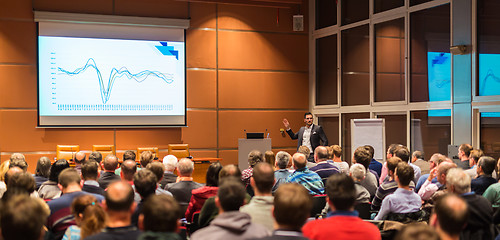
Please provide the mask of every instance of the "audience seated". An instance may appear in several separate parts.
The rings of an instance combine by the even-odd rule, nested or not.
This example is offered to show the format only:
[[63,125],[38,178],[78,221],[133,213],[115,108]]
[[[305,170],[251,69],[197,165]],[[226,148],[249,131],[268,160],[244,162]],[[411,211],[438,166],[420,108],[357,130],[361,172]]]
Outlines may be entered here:
[[362,146],[357,148],[354,152],[353,156],[352,163],[358,163],[364,166],[366,171],[366,175],[364,180],[360,184],[367,189],[370,194],[370,198],[373,199],[374,196],[378,187],[378,182],[376,177],[373,173],[369,171],[369,165],[371,161],[370,153],[366,147]]
[[[123,154],[121,163],[123,164],[123,162],[127,160],[131,160],[135,162],[136,162],[136,153],[134,151],[130,150],[126,150]],[[115,172],[116,175],[121,176],[121,167],[120,167],[116,169]],[[140,169],[139,167],[138,171]]]
[[274,173],[275,183],[272,189],[273,194],[278,188],[281,184],[285,183],[287,178],[291,173],[287,168],[290,162],[291,156],[288,152],[283,151],[279,151],[276,155],[275,168],[276,169]]
[[178,160],[174,155],[168,155],[163,158],[163,163],[165,167],[165,170],[164,175],[160,183],[160,188],[165,189],[166,185],[170,183],[175,183],[177,179],[177,175],[174,174],[175,169],[177,168],[177,164]]
[[410,162],[410,152],[406,146],[401,145],[399,146],[398,146],[394,152],[394,154],[397,158],[398,157],[404,162],[408,163],[414,170],[414,177],[412,180],[413,184],[415,184],[421,176],[421,169],[417,166]]
[[99,185],[100,184],[96,181],[99,177],[99,164],[92,160],[90,160],[86,162],[81,166],[81,176],[84,181],[82,186],[82,190],[86,192],[97,194],[104,196],[105,192],[104,191]]
[[107,226],[103,232],[87,237],[86,240],[112,240],[116,239],[129,240],[133,240],[137,239],[141,233],[136,226],[131,225],[131,217],[136,206],[134,202],[134,192],[130,184],[123,181],[117,181],[119,182],[114,182],[109,185],[107,190],[103,206],[108,216]]
[[37,192],[36,194],[35,189],[35,181],[32,175],[28,173],[17,167],[12,167],[6,174],[7,190],[2,197],[2,202],[4,203],[10,200],[13,196],[20,195],[24,195],[33,197],[38,198]]
[[265,162],[271,165],[272,166],[276,165],[275,164],[275,156],[273,151],[266,151],[264,154],[264,162]]
[[338,168],[335,166],[327,162],[328,158],[328,151],[326,147],[322,146],[318,146],[315,150],[314,155],[314,159],[317,165],[313,167],[310,168],[310,170],[318,174],[321,178],[323,182],[323,184],[325,184],[328,177],[334,174],[336,174],[340,172]]
[[39,240],[44,238],[44,224],[50,211],[43,206],[40,201],[25,195],[16,195],[3,205],[0,211],[0,217],[1,235],[3,240],[16,240],[20,239],[25,240]]
[[181,240],[181,237],[177,234],[179,217],[181,215],[180,208],[178,204],[173,197],[165,195],[151,195],[144,203],[141,214],[139,217],[139,227],[143,232],[138,239],[145,240]]
[[338,145],[333,145],[329,147],[327,147],[328,151],[329,158],[328,162],[331,164],[332,164],[338,168],[340,172],[347,174],[349,174],[349,164],[341,159],[342,153],[342,148]]
[[251,179],[250,183],[255,192],[255,196],[251,199],[249,203],[245,205],[240,208],[240,212],[243,212],[249,214],[253,223],[261,224],[268,228],[271,232],[274,228],[274,220],[270,210],[272,210],[274,197],[272,195],[271,191],[274,184],[274,174],[273,169],[271,165],[267,163],[259,163],[253,167],[253,175]]
[[186,158],[182,158],[179,162],[177,167],[179,175],[178,182],[174,183],[168,184],[166,190],[170,191],[181,207],[182,214],[184,215],[191,198],[192,194],[192,190],[202,187],[203,185],[199,183],[193,181],[192,174],[194,170],[194,164],[191,159]]
[[386,161],[386,163],[388,170],[388,175],[389,179],[382,183],[378,188],[372,202],[372,210],[379,210],[383,200],[386,196],[393,193],[398,188],[398,184],[395,180],[394,178],[395,172],[397,166],[402,160],[398,157],[392,157]]
[[[434,195],[439,191],[446,189],[446,176],[450,169],[458,167],[453,163],[445,161],[431,171],[429,176],[420,189],[418,193],[422,200],[427,201],[431,199],[435,199]],[[438,183],[432,183],[432,179],[437,178]]]
[[310,168],[316,166],[316,163],[312,160],[314,160],[312,157],[310,162],[309,160],[311,153],[312,153],[310,148],[304,145],[303,145],[298,148],[297,152],[300,153],[304,154],[308,160],[306,164],[307,167]]
[[[60,174],[58,180],[58,185],[60,185],[62,193],[61,197],[52,200],[47,203],[50,209],[50,213],[46,225],[50,234],[50,239],[61,239],[64,233],[68,227],[75,224],[74,216],[71,214],[70,207],[74,199],[79,196],[85,194],[91,194],[82,191],[80,184],[81,178],[75,169],[69,168],[63,170]],[[94,194],[94,196],[99,202],[104,199],[101,195]]]
[[110,183],[120,180],[120,176],[116,175],[115,172],[118,166],[118,161],[117,157],[111,154],[108,154],[104,159],[101,165],[104,170],[104,172],[103,172],[98,180],[99,185],[102,189],[106,189]]
[[160,185],[161,180],[162,180],[165,169],[163,164],[159,162],[150,162],[146,167],[146,169],[150,170],[157,178],[157,183],[158,187],[156,189],[155,194],[159,195],[160,194],[164,194],[172,196],[172,195],[170,192],[159,187]]
[[[424,159],[424,153],[420,151],[414,151],[412,155],[411,162],[415,165],[419,167],[421,171],[421,174],[429,174],[430,172],[430,163]],[[415,181],[418,181],[418,179],[415,179]]]
[[138,170],[136,162],[133,160],[125,160],[121,165],[121,169],[120,174],[121,180],[126,182],[130,184],[134,190],[134,202],[138,204],[141,200],[140,194],[135,191],[134,180],[134,176],[135,174]]
[[[395,156],[394,151],[395,151],[397,147],[402,146],[401,144],[392,144],[390,145],[389,146],[386,155],[386,159],[389,159]],[[383,165],[381,174],[379,177],[379,184],[381,184],[385,181],[388,174],[388,170],[387,168],[386,161]]]
[[196,231],[191,237],[192,240],[209,239],[235,239],[233,240],[243,239],[263,237],[269,235],[269,231],[266,227],[251,222],[251,217],[247,214],[239,211],[240,206],[244,205],[245,197],[245,189],[240,180],[233,177],[227,177],[221,180],[221,181],[215,201],[219,209],[220,214],[211,222],[209,226]]
[[186,221],[191,222],[193,221],[193,215],[198,212],[200,212],[203,206],[207,199],[216,195],[217,194],[219,178],[219,174],[222,169],[222,165],[218,162],[216,162],[211,164],[207,170],[206,177],[206,186],[205,186],[192,190],[192,195],[185,214]]
[[[444,155],[437,153],[436,153],[432,155],[429,161],[430,169],[431,170],[435,168],[443,162],[447,160],[447,159]],[[418,179],[415,189],[415,192],[419,192],[420,189],[423,184],[427,179],[429,177],[429,173],[427,174],[422,174],[420,178],[421,179]],[[431,183],[437,183],[437,179],[436,177],[431,180]]]
[[63,240],[75,240],[84,239],[89,236],[99,233],[105,227],[107,218],[106,214],[95,197],[89,194],[85,194],[79,196],[74,199],[71,205],[71,212],[74,217],[76,225],[68,227],[63,237]]
[[495,169],[496,163],[497,165],[496,160],[491,157],[487,156],[484,156],[479,159],[476,170],[477,170],[477,177],[471,181],[471,190],[477,194],[482,195],[489,186],[497,182],[497,180],[492,177],[492,174]]
[[356,195],[354,181],[349,176],[342,174],[334,174],[327,181],[326,187],[327,201],[332,211],[328,213],[327,218],[313,221],[306,223],[302,229],[305,237],[313,240],[322,239],[361,239],[365,240],[376,239],[382,239],[378,228],[374,225],[364,221],[359,218],[354,210],[354,206]]
[[466,173],[473,179],[477,177],[477,165],[479,160],[484,154],[482,150],[478,149],[474,149],[470,151],[469,159],[469,163],[470,169],[465,170]]
[[301,153],[295,153],[292,158],[293,162],[292,166],[296,170],[288,176],[286,182],[291,183],[299,183],[307,189],[311,195],[320,195],[324,193],[324,186],[323,182],[321,178],[317,173],[313,172],[306,167],[307,159],[305,155]]
[[464,200],[456,195],[452,194],[448,194],[439,198],[436,202],[435,207],[431,216],[429,224],[434,227],[442,240],[449,239],[456,240],[460,239],[460,234],[464,228],[467,223],[469,213],[468,209],[467,204]]
[[9,165],[10,161],[9,160],[2,162],[0,165],[0,197],[3,195],[6,190],[6,185],[4,177],[5,177],[5,173],[9,170]]
[[466,170],[470,168],[469,159],[470,154],[471,150],[473,150],[472,146],[469,144],[462,144],[459,146],[458,155],[460,161],[457,162],[457,166],[462,169]]
[[411,223],[403,226],[396,236],[394,240],[444,240],[444,238],[441,238],[435,230],[425,223]]
[[411,181],[414,177],[414,172],[412,167],[405,162],[400,162],[396,168],[395,181],[397,182],[398,186],[394,193],[387,196],[383,199],[382,204],[380,210],[374,220],[385,220],[389,213],[412,213],[417,212],[420,210],[422,203],[420,197],[416,193],[411,190],[409,185]]
[[371,157],[371,161],[369,165],[369,170],[372,170],[376,172],[377,179],[381,174],[382,168],[382,163],[378,162],[375,158],[374,160],[374,153],[375,149],[370,145],[365,145],[365,147],[369,152]]
[[82,165],[86,160],[86,154],[83,152],[79,151],[74,155],[74,159],[73,160],[75,164],[74,170],[75,168],[80,175],[81,171]]
[[51,165],[51,160],[47,157],[40,157],[37,163],[34,176],[36,184],[35,191],[39,189],[43,182],[47,181],[49,177],[49,173]]
[[55,162],[52,165],[50,169],[49,180],[43,183],[40,187],[38,191],[38,195],[43,199],[47,200],[54,199],[60,197],[61,193],[61,189],[57,186],[59,174],[65,169],[70,167],[68,161],[64,159],[60,159]]
[[[499,208],[500,206],[500,183],[495,183],[491,185],[490,185],[483,194],[483,198],[484,197],[491,203],[493,208]],[[500,169],[500,161],[497,161],[497,169]]]
[[157,186],[157,179],[155,174],[151,171],[147,169],[142,169],[134,174],[133,181],[134,185],[133,186],[134,190],[140,195],[141,200],[137,205],[132,216],[132,222],[131,220],[132,225],[137,226],[138,222],[138,217],[142,211],[142,207],[144,203],[150,196],[155,195],[156,190]]
[[[366,174],[366,170],[364,166],[360,164],[356,163],[351,166],[350,171],[350,176],[353,180],[355,184],[355,192],[356,194],[355,205],[362,203],[370,203],[370,195],[368,191],[361,185],[361,181],[365,178]],[[327,205],[328,207],[328,202]]]
[[263,162],[263,155],[260,151],[256,150],[252,150],[248,155],[248,161],[249,167],[246,169],[242,171],[242,175],[241,179],[247,189],[248,185],[249,187],[250,181],[251,176],[252,178],[253,172],[253,167],[258,163]]
[[150,151],[143,151],[140,156],[140,160],[139,161],[141,166],[141,170],[142,168],[146,168],[148,164],[150,164],[153,160],[154,156],[152,152]]
[[100,170],[103,170],[101,163],[102,161],[102,154],[99,152],[91,152],[89,155],[89,156],[88,160],[92,160],[96,161],[99,165]]
[[309,216],[312,205],[312,199],[305,188],[297,184],[289,183],[285,183],[275,192],[273,204],[272,213],[274,217],[274,231],[272,235],[258,239],[265,240],[280,239],[303,240],[307,240],[307,238],[303,236],[301,229]]
[[492,231],[493,215],[493,210],[489,201],[480,195],[474,194],[471,190],[471,181],[469,175],[460,168],[455,168],[448,171],[446,178],[446,184],[449,192],[459,195],[467,202],[469,215],[465,229],[461,233],[460,239],[471,240],[492,239],[494,236]]

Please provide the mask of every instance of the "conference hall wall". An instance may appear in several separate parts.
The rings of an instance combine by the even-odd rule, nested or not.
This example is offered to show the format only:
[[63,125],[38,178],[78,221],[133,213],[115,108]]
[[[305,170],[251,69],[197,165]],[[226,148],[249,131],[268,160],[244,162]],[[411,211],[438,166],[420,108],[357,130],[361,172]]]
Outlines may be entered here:
[[[307,14],[307,5],[288,9],[199,3],[187,3],[183,1],[161,0],[18,0],[0,2],[0,152],[2,161],[8,159],[11,153],[20,152],[26,154],[30,171],[34,171],[37,159],[41,156],[55,157],[56,144],[79,144],[82,150],[90,151],[93,144],[116,144],[117,155],[121,156],[123,151],[143,146],[156,146],[160,148],[160,157],[166,155],[167,145],[171,143],[189,143],[193,157],[221,157],[223,164],[237,163],[238,138],[244,137],[244,130],[262,132],[267,129],[272,140],[275,153],[280,150],[295,151],[296,142],[281,136],[279,130],[282,126],[281,119],[287,117],[295,130],[303,124],[302,115],[308,108],[308,24],[303,32],[292,32],[292,15],[298,13]],[[191,26],[186,33],[188,127],[182,128],[55,129],[37,128],[37,86],[36,25],[33,19],[33,10],[60,12],[191,19]]]

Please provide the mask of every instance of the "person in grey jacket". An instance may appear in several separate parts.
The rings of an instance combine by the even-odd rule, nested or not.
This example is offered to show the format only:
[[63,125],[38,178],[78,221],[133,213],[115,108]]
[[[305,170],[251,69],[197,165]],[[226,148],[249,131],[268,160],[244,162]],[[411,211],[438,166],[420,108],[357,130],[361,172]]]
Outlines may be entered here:
[[234,240],[243,239],[264,237],[270,235],[269,229],[259,224],[252,223],[250,215],[239,211],[240,206],[244,203],[246,191],[240,180],[231,176],[223,179],[222,183],[219,186],[218,192],[215,200],[216,204],[219,209],[219,215],[211,222],[209,226],[195,232],[191,237],[192,240],[217,239],[230,239]]

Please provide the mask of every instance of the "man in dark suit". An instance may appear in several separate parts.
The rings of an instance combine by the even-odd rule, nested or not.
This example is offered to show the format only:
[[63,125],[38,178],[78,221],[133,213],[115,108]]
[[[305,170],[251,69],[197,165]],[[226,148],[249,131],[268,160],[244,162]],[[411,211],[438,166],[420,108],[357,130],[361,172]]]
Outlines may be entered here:
[[[328,139],[321,126],[313,124],[313,114],[309,112],[304,114],[304,121],[306,124],[306,126],[301,127],[299,131],[295,133],[291,130],[290,125],[287,119],[283,119],[283,123],[285,127],[288,134],[293,140],[298,139],[297,149],[303,145],[308,147],[312,153],[315,151],[316,147],[320,146],[322,141],[323,146],[328,146]],[[310,162],[314,162],[314,155],[310,153],[308,160]]]
[[89,160],[82,165],[81,170],[81,175],[84,182],[82,187],[82,191],[97,194],[104,196],[105,192],[99,185],[98,181],[97,180],[99,176],[99,166],[97,162],[92,160]]
[[163,158],[163,163],[165,167],[165,170],[164,175],[161,181],[160,182],[160,188],[165,189],[166,185],[170,183],[175,183],[177,179],[177,175],[174,174],[175,168],[176,170],[178,160],[177,159],[174,155],[168,155]]
[[111,154],[110,154],[106,156],[101,165],[104,170],[104,171],[101,175],[98,181],[99,184],[102,189],[106,189],[111,182],[118,181],[120,180],[120,176],[119,176],[115,174],[115,170],[118,166],[118,161],[117,157]]
[[172,194],[177,201],[181,207],[181,212],[183,217],[191,198],[192,190],[202,187],[203,185],[199,183],[193,181],[192,174],[194,170],[194,164],[189,158],[184,158],[178,161],[177,170],[179,174],[179,182],[167,184],[166,190],[172,193]]

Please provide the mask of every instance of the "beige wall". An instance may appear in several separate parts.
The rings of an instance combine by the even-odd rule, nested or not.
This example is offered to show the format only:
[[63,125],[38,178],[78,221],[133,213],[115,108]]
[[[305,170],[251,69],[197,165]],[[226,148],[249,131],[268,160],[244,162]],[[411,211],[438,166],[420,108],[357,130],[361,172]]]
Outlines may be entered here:
[[[119,155],[125,150],[145,146],[156,146],[160,148],[160,156],[164,157],[168,143],[188,143],[194,157],[222,157],[224,164],[237,162],[237,139],[245,136],[243,131],[263,131],[267,128],[273,141],[273,150],[295,150],[296,142],[281,136],[278,129],[282,127],[281,119],[286,116],[296,130],[302,123],[302,113],[308,109],[308,40],[307,29],[300,33],[292,32],[292,15],[298,13],[298,7],[287,9],[195,3],[187,3],[183,1],[163,0],[17,0],[0,2],[0,151],[2,160],[8,159],[11,152],[24,152],[33,172],[37,158],[43,155],[54,157],[56,144],[79,144],[82,150],[90,151],[93,144],[115,144]],[[37,118],[36,25],[33,20],[33,10],[44,11],[173,18],[191,18],[191,28],[186,31],[188,127],[184,128],[95,129],[36,129]],[[301,5],[301,13],[307,13],[307,5]]]

